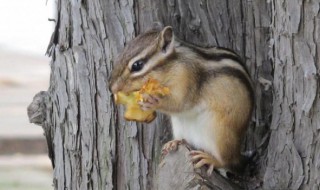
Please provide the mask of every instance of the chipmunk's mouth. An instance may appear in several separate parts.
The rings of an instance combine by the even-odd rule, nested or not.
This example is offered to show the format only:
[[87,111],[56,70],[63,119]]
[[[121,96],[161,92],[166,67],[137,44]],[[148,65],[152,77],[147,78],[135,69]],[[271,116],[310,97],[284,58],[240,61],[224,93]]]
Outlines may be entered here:
[[138,91],[142,88],[127,89],[123,88],[123,89],[116,91],[118,92],[112,93],[115,94],[119,92],[121,92],[127,95],[136,91]]
[[118,94],[116,93],[121,92],[127,94],[128,94],[135,91],[139,91],[141,89],[139,88],[132,88],[131,86],[124,84],[126,83],[120,82],[116,82],[118,83],[113,84],[110,89],[113,95],[114,94]]

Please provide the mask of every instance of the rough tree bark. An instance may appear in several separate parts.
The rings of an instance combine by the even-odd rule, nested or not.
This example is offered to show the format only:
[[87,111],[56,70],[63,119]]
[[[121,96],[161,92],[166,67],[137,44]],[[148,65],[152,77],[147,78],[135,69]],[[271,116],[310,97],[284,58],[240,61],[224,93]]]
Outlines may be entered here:
[[[320,189],[320,98],[319,91],[320,37],[320,0],[254,0],[164,0],[58,0],[58,13],[55,30],[48,51],[52,58],[50,87],[47,92],[40,92],[29,107],[28,112],[31,122],[41,125],[44,129],[54,173],[53,181],[55,189],[148,189],[176,187],[194,189],[235,189],[239,188],[272,189]],[[170,139],[170,124],[167,117],[158,114],[157,120],[148,125],[124,121],[121,109],[115,108],[108,87],[108,78],[112,69],[114,59],[129,40],[152,26],[155,22],[173,26],[177,37],[202,46],[222,46],[232,48],[243,57],[255,82],[256,106],[251,125],[244,143],[243,151],[257,150],[257,157],[250,165],[256,166],[251,175],[256,180],[247,180],[237,184],[216,174],[214,178],[206,178],[198,171],[194,171],[185,155],[189,151],[182,146],[177,153],[165,158],[160,168],[160,149],[163,143]]]

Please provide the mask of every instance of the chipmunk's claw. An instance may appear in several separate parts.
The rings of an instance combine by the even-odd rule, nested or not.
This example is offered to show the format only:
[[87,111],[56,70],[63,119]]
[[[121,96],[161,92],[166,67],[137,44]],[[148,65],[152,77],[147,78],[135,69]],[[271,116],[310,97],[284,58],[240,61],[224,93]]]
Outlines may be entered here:
[[151,110],[155,110],[159,104],[161,98],[158,96],[157,95],[143,94],[142,97],[143,97],[143,101],[138,102],[138,103],[141,107],[142,110],[146,111]]
[[165,155],[172,151],[176,151],[178,147],[178,145],[182,144],[183,142],[184,144],[184,140],[172,140],[168,142],[163,146],[162,151],[162,155]]
[[202,151],[195,150],[191,150],[193,151],[190,151],[191,159],[194,164],[194,168],[200,168],[204,166],[204,165],[208,166],[207,174],[210,176],[212,173],[214,169],[217,162],[218,161],[209,154]]

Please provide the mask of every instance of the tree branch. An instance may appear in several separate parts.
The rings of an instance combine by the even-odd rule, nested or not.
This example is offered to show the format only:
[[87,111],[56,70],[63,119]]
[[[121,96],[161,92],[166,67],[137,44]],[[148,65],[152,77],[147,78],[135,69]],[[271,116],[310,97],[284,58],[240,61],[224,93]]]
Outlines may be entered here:
[[209,189],[215,189],[228,190],[241,189],[241,188],[229,180],[214,172],[211,176],[207,176],[205,169],[194,169],[194,168],[189,155],[190,151],[185,145],[179,145],[178,151],[170,153],[165,156],[159,166],[157,175],[155,179],[155,183],[156,189],[185,189],[189,190],[202,189],[200,190]]

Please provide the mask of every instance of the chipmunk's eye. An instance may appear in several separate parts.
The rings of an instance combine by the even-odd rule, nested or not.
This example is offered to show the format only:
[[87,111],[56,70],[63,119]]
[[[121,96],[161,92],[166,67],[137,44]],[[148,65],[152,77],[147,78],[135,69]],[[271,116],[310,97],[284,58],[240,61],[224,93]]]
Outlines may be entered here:
[[143,68],[144,62],[145,61],[139,60],[135,62],[134,62],[131,67],[131,72],[135,72],[139,71]]

